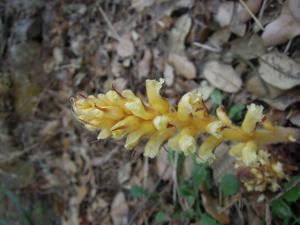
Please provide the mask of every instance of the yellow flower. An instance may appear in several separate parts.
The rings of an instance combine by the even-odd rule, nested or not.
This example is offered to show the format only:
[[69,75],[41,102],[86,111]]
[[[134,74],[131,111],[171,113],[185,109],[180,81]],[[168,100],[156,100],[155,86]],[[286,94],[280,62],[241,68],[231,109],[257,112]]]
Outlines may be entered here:
[[[269,160],[269,156],[264,155],[260,149],[260,145],[282,142],[296,141],[296,138],[299,131],[295,129],[275,126],[263,115],[263,107],[253,104],[249,106],[241,127],[234,125],[226,113],[224,107],[219,107],[216,112],[216,117],[209,114],[201,95],[198,91],[192,91],[185,94],[180,98],[177,106],[170,105],[169,101],[161,96],[160,92],[164,82],[162,78],[158,81],[152,80],[146,80],[146,93],[148,101],[144,102],[130,90],[125,90],[121,92],[114,90],[109,91],[105,94],[99,94],[95,96],[88,96],[78,95],[73,102],[73,110],[77,119],[82,122],[87,129],[99,131],[97,139],[105,139],[111,137],[117,140],[126,138],[125,149],[132,149],[143,139],[148,140],[145,149],[144,155],[153,158],[158,154],[162,145],[167,142],[169,147],[174,150],[182,152],[186,155],[196,154],[198,161],[211,163],[215,157],[214,152],[217,146],[227,140],[235,143],[228,153],[235,158],[238,166],[249,168],[257,179],[244,184],[250,189],[256,187],[256,189],[263,190],[266,186],[271,185],[274,191],[278,185],[276,183],[286,175],[281,164]],[[268,181],[264,181],[264,179],[258,168],[260,165],[268,169],[268,173],[275,175],[276,179],[272,181],[272,175],[268,176]],[[198,138],[203,132],[210,135],[198,147],[197,140]],[[262,123],[262,128],[257,128],[257,123]],[[257,185],[261,181],[263,181],[263,185]]]
[[242,124],[242,130],[243,130],[248,133],[249,133],[253,132],[256,128],[258,122],[262,122],[261,121],[263,118],[263,106],[256,105],[252,103],[251,105],[246,108],[248,109]]

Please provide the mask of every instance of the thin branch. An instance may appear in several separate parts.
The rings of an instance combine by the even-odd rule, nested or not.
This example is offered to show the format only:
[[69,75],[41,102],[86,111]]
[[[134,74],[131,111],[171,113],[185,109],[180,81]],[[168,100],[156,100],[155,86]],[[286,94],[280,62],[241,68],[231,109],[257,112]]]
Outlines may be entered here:
[[239,0],[239,1],[241,4],[250,15],[261,30],[264,30],[264,28],[262,24],[261,23],[249,8],[248,5],[243,1],[245,0]]

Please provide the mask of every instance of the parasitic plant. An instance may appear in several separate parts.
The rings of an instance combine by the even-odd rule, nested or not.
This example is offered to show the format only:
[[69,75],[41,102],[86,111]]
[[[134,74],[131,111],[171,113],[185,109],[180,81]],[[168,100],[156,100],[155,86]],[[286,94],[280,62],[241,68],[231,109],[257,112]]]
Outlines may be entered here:
[[[249,175],[247,180],[242,180],[247,190],[263,191],[267,188],[275,192],[279,188],[278,181],[287,177],[285,165],[276,159],[262,148],[266,144],[297,141],[298,129],[275,126],[263,115],[263,107],[252,103],[247,107],[247,111],[241,126],[235,125],[227,115],[223,107],[219,107],[216,112],[216,116],[210,115],[203,101],[201,94],[194,90],[183,95],[176,106],[172,106],[160,93],[164,80],[146,80],[146,94],[149,102],[144,102],[131,91],[127,90],[120,92],[113,90],[109,91],[105,94],[85,97],[80,95],[73,99],[73,109],[76,116],[89,130],[100,130],[97,139],[112,138],[118,140],[126,137],[125,148],[132,149],[143,139],[148,140],[145,147],[144,156],[152,158],[159,154],[161,146],[165,143],[171,148],[187,155],[195,154],[198,161],[211,163],[215,159],[214,149],[224,141],[230,141],[234,143],[229,151],[230,155],[236,159],[236,169],[246,169]],[[207,137],[198,148],[197,139],[201,134],[206,134]]]

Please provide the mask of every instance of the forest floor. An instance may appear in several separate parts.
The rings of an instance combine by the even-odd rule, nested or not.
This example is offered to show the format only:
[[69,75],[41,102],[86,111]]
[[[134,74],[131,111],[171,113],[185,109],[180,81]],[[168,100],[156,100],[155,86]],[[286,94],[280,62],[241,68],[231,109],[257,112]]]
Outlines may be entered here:
[[[300,147],[299,143],[281,144],[269,147],[278,156],[293,166],[294,172],[280,182],[280,191],[247,192],[242,185],[231,187],[239,190],[229,196],[225,196],[220,189],[220,181],[233,170],[233,160],[227,153],[229,142],[221,146],[221,155],[211,167],[195,164],[193,158],[175,154],[164,147],[157,159],[145,159],[143,155],[144,143],[129,152],[124,149],[124,141],[106,140],[97,141],[95,132],[87,131],[74,117],[70,99],[80,93],[91,95],[106,92],[114,86],[117,90],[131,89],[140,96],[145,96],[145,80],[165,78],[163,95],[175,103],[184,93],[196,89],[201,91],[208,109],[212,112],[220,105],[224,105],[234,122],[240,123],[246,111],[246,105],[254,102],[263,105],[268,116],[276,125],[300,127],[300,37],[300,15],[299,4],[291,7],[288,3],[297,1],[265,0],[233,1],[211,0],[43,0],[0,0],[0,212],[0,225],[36,224],[93,225],[192,224],[196,225],[237,224],[300,224],[299,186]],[[286,22],[276,22],[281,15],[286,16]],[[280,198],[288,193],[288,197]]]

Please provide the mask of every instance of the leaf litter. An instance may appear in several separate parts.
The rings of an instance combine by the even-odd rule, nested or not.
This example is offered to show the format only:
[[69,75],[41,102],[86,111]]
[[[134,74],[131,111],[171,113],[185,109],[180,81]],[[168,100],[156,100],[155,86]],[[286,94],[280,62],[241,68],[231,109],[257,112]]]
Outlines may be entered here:
[[[207,190],[192,189],[193,177],[193,159],[179,156],[176,167],[169,156],[171,150],[163,149],[160,158],[146,164],[141,155],[141,145],[131,152],[122,151],[120,142],[114,141],[100,142],[74,121],[69,102],[72,96],[81,91],[90,94],[111,89],[112,84],[118,92],[126,88],[133,89],[140,96],[144,95],[143,80],[164,77],[166,81],[163,92],[174,104],[182,94],[193,89],[201,91],[209,109],[214,110],[213,95],[217,92],[218,104],[223,104],[229,109],[237,105],[257,101],[264,102],[265,107],[276,112],[279,123],[290,123],[299,127],[299,60],[296,55],[299,44],[299,5],[297,0],[288,0],[282,5],[276,0],[269,5],[260,0],[236,1],[203,1],[181,0],[81,1],[76,2],[68,1],[62,3],[24,0],[20,5],[17,0],[0,6],[0,32],[0,54],[3,59],[0,68],[0,108],[1,176],[6,188],[12,190],[26,209],[35,208],[41,197],[45,200],[40,208],[46,213],[31,211],[33,221],[54,221],[58,224],[130,224],[156,224],[159,217],[173,224],[209,222],[213,224],[238,224],[243,218],[245,223],[254,224],[265,217],[280,224],[280,219],[270,213],[264,214],[270,192],[258,203],[259,196],[256,192],[249,196],[241,186],[237,195],[224,197],[218,188],[223,176],[233,170],[232,158],[226,153],[226,145],[212,168],[212,182],[206,177]],[[9,200],[7,206],[0,205],[0,216],[9,222],[24,223],[24,218],[15,212],[13,203]],[[288,148],[285,156],[278,150],[280,157],[290,160],[294,167],[299,167],[298,155]],[[132,198],[130,192],[140,190],[140,198]],[[233,115],[240,115],[242,107],[236,107]],[[184,196],[179,190],[184,186],[186,192]],[[197,203],[190,205],[198,194]],[[292,205],[292,210],[297,211],[297,206]],[[197,208],[197,204],[201,207],[202,215]],[[283,185],[280,193],[285,191]]]

